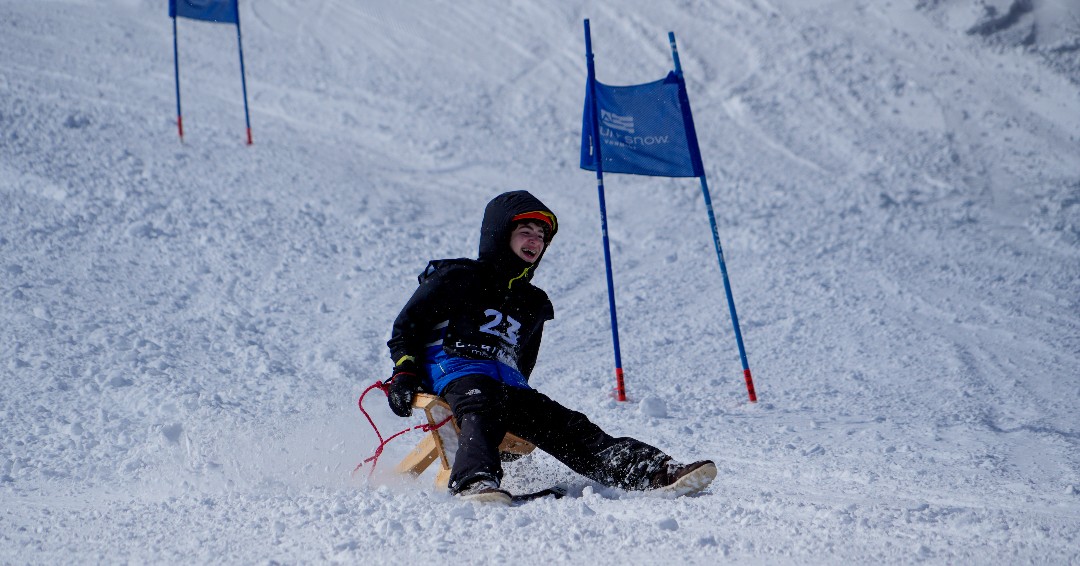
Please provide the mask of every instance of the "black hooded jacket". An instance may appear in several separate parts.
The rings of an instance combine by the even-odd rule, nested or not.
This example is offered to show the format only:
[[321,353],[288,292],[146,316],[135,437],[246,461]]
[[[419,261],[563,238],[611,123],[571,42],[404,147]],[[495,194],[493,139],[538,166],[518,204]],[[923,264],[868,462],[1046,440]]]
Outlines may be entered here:
[[387,343],[395,364],[411,355],[422,368],[427,354],[439,346],[449,357],[498,361],[518,370],[527,378],[535,365],[544,323],[554,317],[553,307],[545,292],[531,284],[532,277],[543,256],[531,264],[518,257],[509,246],[515,216],[538,211],[551,217],[553,225],[545,234],[547,244],[558,230],[554,214],[538,199],[526,191],[515,191],[501,194],[488,203],[482,223],[478,259],[451,259],[431,261],[418,279],[420,284],[394,322],[391,339]]

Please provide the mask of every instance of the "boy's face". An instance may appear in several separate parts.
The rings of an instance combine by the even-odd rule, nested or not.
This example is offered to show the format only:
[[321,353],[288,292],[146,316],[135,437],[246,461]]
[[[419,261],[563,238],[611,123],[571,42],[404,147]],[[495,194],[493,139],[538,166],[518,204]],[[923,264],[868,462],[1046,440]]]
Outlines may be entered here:
[[544,237],[546,233],[546,227],[537,222],[525,222],[517,226],[512,232],[510,244],[513,251],[520,258],[530,263],[535,263],[543,251],[545,246]]

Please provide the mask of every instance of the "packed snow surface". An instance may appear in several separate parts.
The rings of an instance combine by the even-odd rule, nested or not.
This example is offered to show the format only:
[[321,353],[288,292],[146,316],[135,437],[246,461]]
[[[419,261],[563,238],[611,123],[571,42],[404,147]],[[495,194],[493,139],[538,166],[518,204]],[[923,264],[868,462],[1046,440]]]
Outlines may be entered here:
[[[1080,8],[1067,0],[811,0],[352,2],[329,0],[243,0],[239,10],[254,144],[247,147],[235,26],[178,21],[184,142],[177,136],[172,33],[165,2],[156,0],[0,0],[0,562],[5,563],[694,563],[1077,563],[1080,559],[1080,158]],[[421,433],[391,441],[376,468],[354,469],[379,443],[356,404],[362,392],[391,369],[385,344],[393,320],[429,258],[475,256],[483,205],[511,188],[530,190],[558,213],[562,226],[535,280],[556,304],[532,384],[616,434],[636,436],[683,460],[714,459],[720,476],[703,495],[670,500],[605,489],[538,452],[507,466],[506,486],[519,493],[568,482],[571,494],[502,509],[463,503],[433,489],[431,475],[406,480],[391,473]],[[676,32],[731,283],[760,402],[749,403],[699,182],[611,175],[604,179],[628,402],[613,400],[614,369],[595,177],[577,166],[586,67],[582,21],[590,18],[598,78],[609,85],[659,80],[673,67],[666,32]],[[364,403],[385,436],[421,421],[393,417],[377,390]]]

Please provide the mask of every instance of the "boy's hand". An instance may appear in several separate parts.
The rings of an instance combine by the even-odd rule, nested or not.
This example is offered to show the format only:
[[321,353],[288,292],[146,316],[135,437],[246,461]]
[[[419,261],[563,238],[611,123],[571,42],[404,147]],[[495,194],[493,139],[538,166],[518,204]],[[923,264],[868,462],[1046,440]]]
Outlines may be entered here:
[[412,415],[412,406],[415,396],[421,385],[421,379],[415,372],[411,364],[396,366],[389,386],[388,399],[389,405],[394,414],[400,417],[407,417]]

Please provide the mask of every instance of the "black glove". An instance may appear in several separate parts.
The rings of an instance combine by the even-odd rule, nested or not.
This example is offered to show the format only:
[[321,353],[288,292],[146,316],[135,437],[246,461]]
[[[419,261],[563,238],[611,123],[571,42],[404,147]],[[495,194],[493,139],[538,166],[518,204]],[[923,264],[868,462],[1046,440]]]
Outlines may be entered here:
[[388,395],[388,403],[394,414],[400,417],[407,417],[412,415],[412,406],[416,393],[421,389],[421,379],[415,370],[415,364],[407,363],[395,367],[390,381]]

